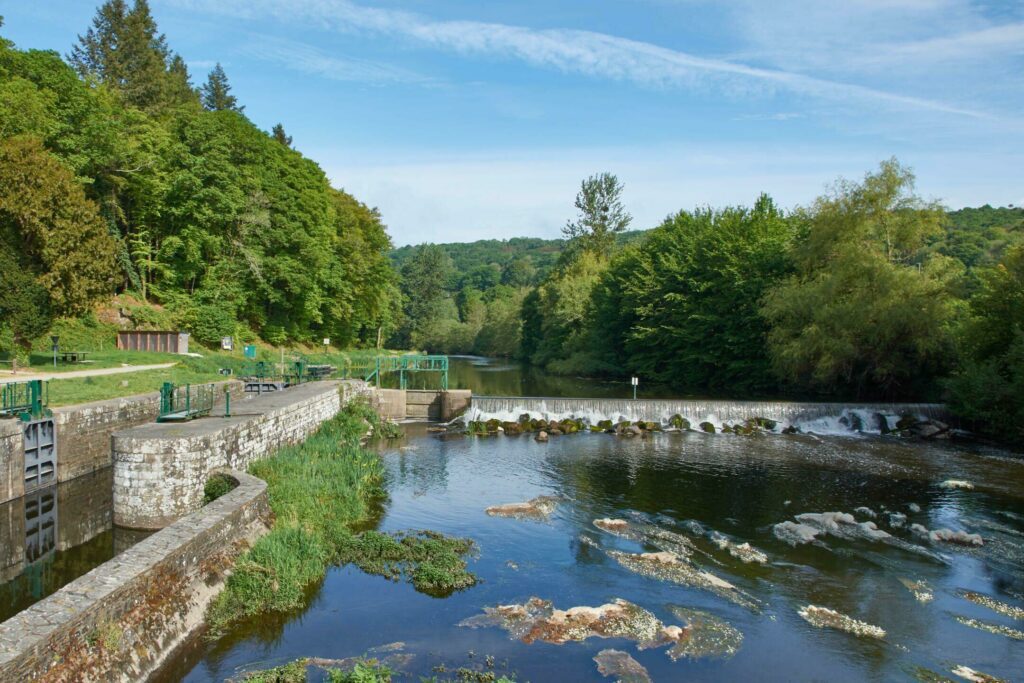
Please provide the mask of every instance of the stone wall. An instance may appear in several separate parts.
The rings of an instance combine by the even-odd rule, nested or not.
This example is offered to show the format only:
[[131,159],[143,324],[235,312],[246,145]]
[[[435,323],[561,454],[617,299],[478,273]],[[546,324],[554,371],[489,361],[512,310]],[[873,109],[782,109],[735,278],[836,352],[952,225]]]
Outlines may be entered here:
[[[116,431],[155,421],[159,411],[159,391],[150,393],[56,408],[52,411],[56,429],[58,454],[57,481],[63,482],[111,466],[111,434]],[[24,496],[24,454],[20,421],[15,418],[0,419],[0,503]],[[244,395],[241,381],[216,382],[215,394],[219,402],[215,403],[214,414],[222,410],[224,387],[228,388],[234,402]]]
[[447,391],[427,390],[374,389],[372,403],[376,411],[383,419],[398,420],[410,419],[415,420],[448,421],[454,418],[468,407],[471,399],[471,392],[467,390],[451,390]]
[[[225,468],[244,471],[252,461],[266,457],[279,447],[301,441],[340,410],[342,399],[337,382],[315,382],[260,396],[239,404],[236,414],[229,418],[209,418],[183,423],[149,424],[114,433],[113,440],[114,480],[114,523],[119,526],[146,529],[161,528],[201,506],[205,482],[212,471]],[[348,397],[358,393],[358,387],[346,388]]]
[[0,423],[0,503],[19,498],[24,494],[24,451],[22,430],[20,421],[14,418],[1,418]]
[[153,535],[0,625],[0,681],[80,681],[84,680],[133,681],[145,679],[192,633],[200,627],[207,607],[223,586],[226,569],[238,554],[269,528],[270,513],[264,481],[239,472],[230,472],[240,483],[233,491]]
[[[58,481],[65,481],[111,465],[111,435],[116,431],[156,421],[159,411],[159,391],[145,394],[57,408],[53,409],[58,445]],[[228,388],[233,401],[244,395],[242,382],[235,380],[216,383],[215,395],[218,401],[215,405],[214,415],[223,403],[224,386]]]

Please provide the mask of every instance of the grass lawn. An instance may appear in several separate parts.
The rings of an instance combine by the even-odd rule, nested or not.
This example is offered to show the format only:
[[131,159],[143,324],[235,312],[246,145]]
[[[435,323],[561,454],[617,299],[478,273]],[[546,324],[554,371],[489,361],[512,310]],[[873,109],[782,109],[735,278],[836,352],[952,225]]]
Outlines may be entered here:
[[[231,368],[233,377],[240,376],[247,361],[240,352],[204,351],[202,357],[184,356],[174,354],[124,351],[111,350],[97,353],[97,363],[73,365],[58,365],[58,370],[77,370],[175,362],[173,368],[69,379],[54,379],[49,381],[49,404],[54,407],[158,391],[163,382],[169,381],[179,385],[222,381],[230,378],[219,373],[220,368]],[[398,352],[370,350],[352,350],[313,354],[302,354],[310,363],[325,363],[333,365],[341,370],[348,368],[350,373],[339,372],[337,376],[364,377],[362,368],[371,366],[378,353],[389,354]],[[281,354],[279,349],[275,352],[267,351],[262,355],[265,360],[280,360]],[[34,362],[34,370],[49,371],[53,367]],[[286,363],[298,356],[296,352],[288,350],[284,354]],[[17,376],[8,380],[1,381],[17,381]]]

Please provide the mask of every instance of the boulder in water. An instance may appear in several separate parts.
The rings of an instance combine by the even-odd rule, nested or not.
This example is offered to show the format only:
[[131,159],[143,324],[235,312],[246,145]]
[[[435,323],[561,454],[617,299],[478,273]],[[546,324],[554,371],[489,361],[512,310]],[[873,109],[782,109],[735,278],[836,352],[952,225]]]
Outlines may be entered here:
[[535,435],[535,441],[540,442],[547,442],[549,437],[547,431],[541,430]]
[[597,427],[604,431],[614,431],[615,426],[611,420],[606,419],[598,421]]
[[955,675],[971,683],[1009,683],[1003,679],[978,671],[964,665],[958,665],[949,670]]
[[506,435],[516,435],[522,433],[522,428],[521,423],[515,422],[503,422],[501,426],[503,431]]
[[952,490],[953,489],[974,490],[974,484],[966,480],[948,479],[939,484],[940,488]]
[[678,414],[674,414],[669,420],[669,424],[672,428],[685,431],[690,429],[690,421]]
[[699,424],[700,430],[706,433],[715,433],[715,429],[714,425],[710,422],[704,421]]
[[984,543],[983,539],[979,534],[960,531],[953,531],[946,528],[932,530],[928,535],[929,539],[935,542],[943,542],[971,546],[982,546]]
[[821,533],[820,529],[805,524],[786,521],[774,525],[773,530],[773,534],[779,539],[793,546],[801,545],[815,541],[819,533]]
[[521,425],[528,426],[531,422],[531,417],[529,413],[524,413],[519,416],[518,421]]
[[777,426],[777,421],[768,418],[760,417],[756,417],[747,421],[751,424],[759,428],[771,431],[775,430]]
[[506,504],[488,507],[485,511],[490,516],[510,517],[520,519],[524,518],[545,519],[555,510],[560,499],[553,496],[539,496],[525,502]]
[[592,660],[597,664],[598,671],[602,676],[615,678],[617,683],[651,683],[651,679],[646,669],[630,655],[624,651],[612,649],[606,649],[599,652]]
[[668,654],[674,661],[683,658],[730,657],[737,652],[742,643],[743,636],[740,631],[725,621],[706,611],[670,605],[668,610],[684,623],[685,637],[679,638],[676,644],[669,649]]
[[877,516],[875,512],[869,508],[865,506],[861,506],[854,509],[854,513],[855,513],[872,518],[876,518]]

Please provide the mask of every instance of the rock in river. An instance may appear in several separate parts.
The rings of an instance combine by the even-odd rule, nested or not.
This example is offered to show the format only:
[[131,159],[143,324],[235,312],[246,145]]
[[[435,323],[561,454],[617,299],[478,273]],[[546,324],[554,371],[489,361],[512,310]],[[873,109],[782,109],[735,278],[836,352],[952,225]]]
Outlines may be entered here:
[[525,502],[507,504],[488,507],[485,512],[491,516],[511,517],[518,519],[528,518],[535,519],[546,519],[555,510],[560,499],[554,496],[539,496]]
[[884,629],[853,618],[828,608],[808,604],[799,610],[799,614],[809,623],[819,628],[831,628],[844,631],[859,636],[880,639],[884,638],[886,634]]
[[630,655],[624,651],[612,649],[601,650],[593,659],[598,666],[598,671],[605,677],[613,677],[619,683],[651,683],[651,679],[646,669]]

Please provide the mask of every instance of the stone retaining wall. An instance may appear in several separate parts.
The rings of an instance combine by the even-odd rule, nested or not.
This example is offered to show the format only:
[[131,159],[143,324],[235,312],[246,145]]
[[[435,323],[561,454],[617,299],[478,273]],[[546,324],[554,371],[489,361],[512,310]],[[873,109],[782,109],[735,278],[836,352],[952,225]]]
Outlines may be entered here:
[[208,605],[223,586],[225,572],[237,555],[269,528],[270,513],[264,481],[239,472],[230,472],[240,485],[217,500],[156,533],[0,625],[0,681],[79,681],[83,680],[134,681],[145,679],[200,625]]
[[[56,429],[58,453],[57,481],[62,482],[111,466],[111,436],[113,432],[156,421],[159,410],[159,391],[142,394],[56,408],[52,411]],[[20,421],[15,418],[0,419],[0,503],[24,496],[24,454]],[[241,381],[216,382],[215,396],[218,400],[214,409],[215,413],[222,410],[224,387],[228,387],[234,401],[245,395]]]
[[[148,529],[161,528],[201,506],[204,485],[211,472],[225,468],[244,471],[252,461],[265,457],[281,446],[301,441],[339,411],[343,401],[337,382],[315,382],[253,398],[235,406],[238,413],[229,418],[206,418],[184,423],[149,424],[115,433],[113,439],[114,483],[114,523],[120,526]],[[358,393],[361,387],[344,385],[347,398]]]

